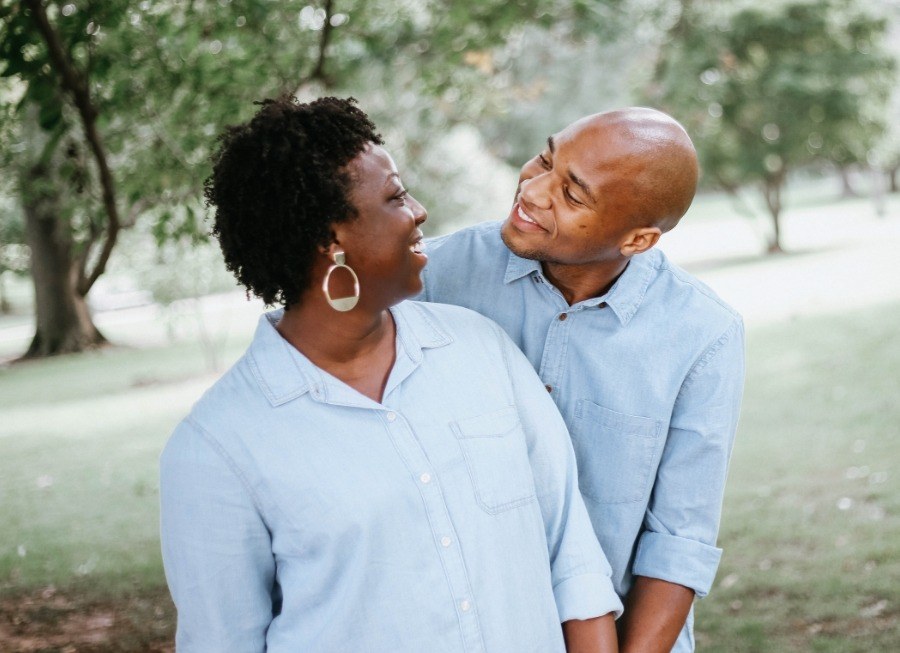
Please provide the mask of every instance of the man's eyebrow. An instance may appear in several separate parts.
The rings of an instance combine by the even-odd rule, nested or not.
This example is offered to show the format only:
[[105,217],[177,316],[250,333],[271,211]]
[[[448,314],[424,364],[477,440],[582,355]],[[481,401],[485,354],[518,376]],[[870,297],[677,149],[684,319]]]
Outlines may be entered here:
[[547,144],[549,149],[551,153],[555,153],[555,145],[554,141],[553,136],[549,136],[547,140]]
[[576,184],[587,196],[591,201],[596,204],[596,200],[593,195],[587,183],[585,182],[570,170],[568,170],[568,175],[572,182]]

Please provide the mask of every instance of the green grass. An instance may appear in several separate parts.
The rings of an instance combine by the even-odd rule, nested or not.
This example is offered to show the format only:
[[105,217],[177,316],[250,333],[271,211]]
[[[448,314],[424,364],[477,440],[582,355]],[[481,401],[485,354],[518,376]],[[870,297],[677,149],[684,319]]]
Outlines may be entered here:
[[[725,553],[713,593],[697,605],[698,650],[707,653],[758,653],[804,651],[844,653],[900,650],[900,450],[896,438],[900,416],[900,304],[854,314],[815,317],[751,331],[745,406],[732,464],[720,541]],[[15,596],[53,584],[59,590],[112,599],[143,593],[159,597],[164,582],[158,546],[157,457],[169,432],[213,378],[204,373],[203,357],[195,345],[151,349],[110,349],[92,354],[16,365],[0,370],[0,532],[0,595]],[[243,343],[234,343],[224,357],[230,361],[238,355]]]
[[809,318],[751,332],[745,403],[728,486],[720,543],[726,549],[713,593],[697,608],[699,650],[710,652],[831,651],[843,653],[900,650],[897,628],[900,610],[900,450],[896,438],[900,416],[900,338],[900,305],[867,310],[863,314]]
[[[87,354],[18,364],[0,370],[0,524],[0,592],[7,594],[47,585],[68,586],[114,592],[129,586],[150,587],[163,584],[158,541],[158,500],[157,459],[167,435],[213,378],[205,374],[203,356],[197,345],[182,344],[160,349],[108,349]],[[240,345],[225,353],[229,362],[238,356]]]

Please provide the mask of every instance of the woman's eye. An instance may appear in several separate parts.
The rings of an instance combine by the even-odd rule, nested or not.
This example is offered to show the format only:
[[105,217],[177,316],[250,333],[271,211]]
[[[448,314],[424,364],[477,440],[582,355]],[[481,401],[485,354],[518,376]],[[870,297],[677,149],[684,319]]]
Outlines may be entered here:
[[392,197],[393,200],[397,200],[404,203],[409,194],[406,189],[403,189]]

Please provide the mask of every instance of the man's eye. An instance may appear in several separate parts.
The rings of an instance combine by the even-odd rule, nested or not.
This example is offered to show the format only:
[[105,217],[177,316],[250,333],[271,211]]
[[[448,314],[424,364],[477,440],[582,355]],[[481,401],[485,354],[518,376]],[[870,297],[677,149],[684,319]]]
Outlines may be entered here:
[[550,162],[543,154],[539,154],[538,157],[540,163],[542,167],[549,170],[552,167]]
[[567,199],[573,203],[579,205],[583,205],[583,203],[574,197],[570,192],[568,186],[564,187],[564,193]]

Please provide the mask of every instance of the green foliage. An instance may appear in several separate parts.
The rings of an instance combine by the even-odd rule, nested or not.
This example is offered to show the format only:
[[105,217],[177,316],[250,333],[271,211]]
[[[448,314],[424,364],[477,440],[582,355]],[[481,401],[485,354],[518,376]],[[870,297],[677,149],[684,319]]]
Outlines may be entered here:
[[761,183],[766,190],[769,207],[776,221],[780,210],[780,191],[789,171],[818,160],[827,160],[842,164],[864,160],[884,128],[886,98],[894,79],[894,62],[884,49],[885,21],[866,12],[851,0],[813,0],[779,3],[767,8],[747,8],[732,14],[694,2],[683,17],[682,28],[667,49],[654,83],[648,90],[648,97],[681,119],[695,139],[707,179],[729,190],[750,183]]

